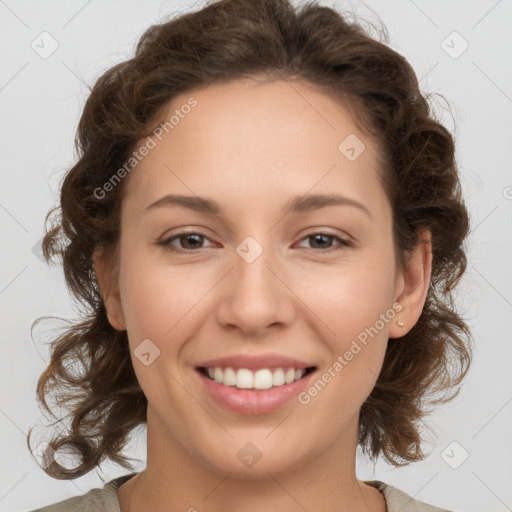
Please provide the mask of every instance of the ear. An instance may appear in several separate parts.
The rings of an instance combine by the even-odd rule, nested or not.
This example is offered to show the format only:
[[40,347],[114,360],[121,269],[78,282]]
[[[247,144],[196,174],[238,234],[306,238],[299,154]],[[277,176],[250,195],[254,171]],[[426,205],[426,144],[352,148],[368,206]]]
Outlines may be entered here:
[[99,289],[106,309],[109,322],[116,330],[122,331],[126,329],[126,326],[120,297],[118,277],[118,266],[114,259],[111,251],[105,251],[103,247],[99,247],[94,250],[93,259],[94,269]]
[[396,301],[403,307],[396,315],[390,324],[389,335],[390,338],[396,338],[404,336],[417,322],[422,312],[429,288],[432,268],[432,256],[431,235],[430,231],[426,230],[421,233],[420,238],[412,253],[408,256],[407,260],[399,278],[399,284],[397,288],[397,297]]

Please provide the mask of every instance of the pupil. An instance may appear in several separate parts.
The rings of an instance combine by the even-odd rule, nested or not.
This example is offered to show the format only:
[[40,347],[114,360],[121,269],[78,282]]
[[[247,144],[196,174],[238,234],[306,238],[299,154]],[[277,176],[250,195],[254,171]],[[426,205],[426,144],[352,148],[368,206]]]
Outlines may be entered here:
[[[186,240],[184,245],[187,246],[190,239],[194,239],[194,237],[196,241],[200,246],[201,241],[200,238],[202,238],[201,235],[189,234],[191,235],[186,235],[181,238],[182,241]],[[195,246],[193,242],[192,244],[192,248],[196,247],[196,244]]]
[[[325,242],[326,240],[328,241],[330,237],[329,235],[317,234],[319,235],[314,235],[313,237],[315,241],[316,244],[319,239],[323,239]],[[328,246],[330,245],[328,244],[327,244]]]

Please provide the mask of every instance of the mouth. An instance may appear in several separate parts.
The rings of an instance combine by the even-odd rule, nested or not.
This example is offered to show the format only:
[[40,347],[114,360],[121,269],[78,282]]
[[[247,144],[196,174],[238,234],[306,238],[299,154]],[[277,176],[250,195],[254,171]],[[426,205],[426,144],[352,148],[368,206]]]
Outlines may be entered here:
[[195,373],[200,380],[208,400],[224,409],[238,414],[254,416],[267,414],[281,410],[284,406],[292,404],[297,401],[299,394],[307,387],[309,382],[317,372],[316,366],[298,368],[294,367],[276,367],[268,368],[254,367],[250,369],[231,366],[198,366]]
[[250,369],[246,368],[224,367],[217,366],[213,367],[206,367],[200,366],[195,369],[201,374],[208,379],[224,386],[231,387],[241,390],[262,391],[283,387],[304,379],[317,369],[314,366],[304,368],[286,367]]

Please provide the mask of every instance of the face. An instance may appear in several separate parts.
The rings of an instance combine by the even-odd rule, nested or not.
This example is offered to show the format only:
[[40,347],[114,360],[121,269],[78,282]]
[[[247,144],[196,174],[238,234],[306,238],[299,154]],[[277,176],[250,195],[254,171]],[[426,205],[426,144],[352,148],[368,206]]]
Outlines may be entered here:
[[[122,204],[119,260],[115,279],[117,290],[107,301],[110,322],[117,328],[127,330],[134,369],[148,401],[148,435],[159,428],[168,441],[202,465],[243,477],[282,472],[329,453],[334,444],[354,447],[359,410],[373,388],[382,365],[388,339],[406,333],[395,325],[401,314],[395,300],[407,304],[407,276],[397,268],[392,235],[392,211],[380,179],[378,148],[357,129],[345,107],[305,83],[277,81],[263,84],[240,80],[189,92],[176,98],[160,119],[168,119],[177,108],[183,115],[170,131],[153,140],[157,143],[130,174]],[[192,98],[197,102],[193,108],[179,109]],[[252,468],[250,456],[262,458]],[[331,196],[327,201],[309,196]],[[188,196],[178,201],[169,196]]]

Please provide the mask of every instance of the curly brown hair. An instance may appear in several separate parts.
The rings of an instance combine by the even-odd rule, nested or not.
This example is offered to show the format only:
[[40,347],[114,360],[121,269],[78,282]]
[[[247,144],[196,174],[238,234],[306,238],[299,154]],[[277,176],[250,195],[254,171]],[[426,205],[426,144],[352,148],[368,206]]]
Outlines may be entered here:
[[53,478],[70,479],[82,476],[108,459],[132,471],[129,457],[120,454],[133,430],[146,422],[147,399],[139,385],[131,361],[126,331],[117,331],[110,325],[94,272],[93,253],[99,246],[115,253],[120,232],[119,212],[127,177],[107,194],[96,193],[130,157],[142,138],[150,134],[155,116],[177,95],[201,86],[261,75],[270,79],[305,80],[348,105],[357,123],[381,143],[385,185],[393,211],[393,232],[400,261],[417,245],[421,231],[427,228],[432,233],[432,274],[426,302],[417,324],[401,339],[390,339],[382,368],[374,389],[360,410],[358,443],[372,460],[383,454],[391,464],[398,466],[423,459],[419,423],[427,413],[427,405],[445,402],[457,396],[472,359],[470,330],[456,309],[453,292],[466,267],[464,242],[469,230],[468,214],[462,198],[452,136],[434,114],[426,96],[420,93],[417,77],[405,58],[366,32],[359,22],[348,22],[339,12],[311,1],[297,8],[285,0],[221,0],[147,29],[136,46],[134,57],[109,69],[96,81],[83,110],[75,141],[79,159],[67,173],[61,186],[60,205],[47,212],[43,252],[48,263],[61,257],[67,284],[79,303],[85,306],[83,316],[51,341],[51,360],[37,384],[37,399],[56,418],[45,398],[55,395],[59,406],[65,405],[70,424],[68,431],[52,437],[49,447],[81,456],[80,464],[71,470],[52,460],[43,470]]

